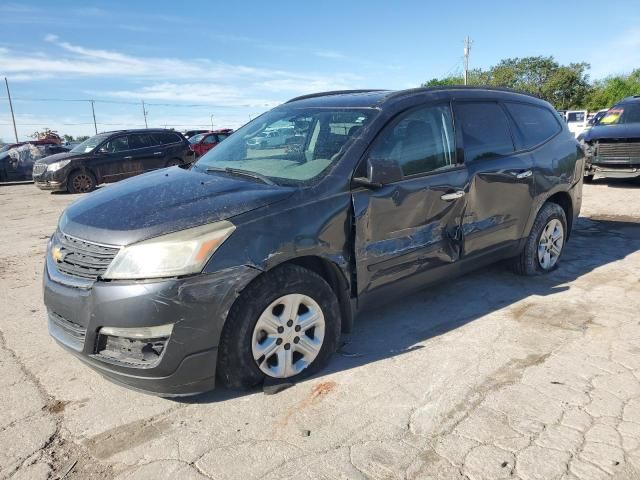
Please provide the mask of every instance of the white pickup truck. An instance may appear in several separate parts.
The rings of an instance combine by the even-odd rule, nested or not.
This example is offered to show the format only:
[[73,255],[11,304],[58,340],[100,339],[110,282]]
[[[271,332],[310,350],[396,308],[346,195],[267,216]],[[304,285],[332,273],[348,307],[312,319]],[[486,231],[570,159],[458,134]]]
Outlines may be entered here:
[[573,133],[576,138],[588,128],[588,110],[581,110],[579,111],[566,111],[565,117],[569,130]]

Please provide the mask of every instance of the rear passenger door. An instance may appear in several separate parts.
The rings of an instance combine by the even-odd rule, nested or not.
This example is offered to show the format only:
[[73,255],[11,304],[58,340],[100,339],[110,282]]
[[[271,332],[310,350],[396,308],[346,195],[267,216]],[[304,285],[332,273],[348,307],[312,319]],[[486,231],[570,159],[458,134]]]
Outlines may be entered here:
[[130,134],[129,137],[130,156],[135,165],[137,173],[141,173],[164,167],[166,162],[163,157],[163,153],[158,141],[150,134]]
[[464,162],[468,169],[471,185],[467,202],[468,203],[462,226],[464,238],[464,253],[467,258],[509,248],[515,248],[524,234],[524,229],[532,209],[534,200],[532,162],[529,152],[517,152],[509,119],[504,107],[500,103],[493,101],[456,101],[454,105],[455,116],[464,150]]

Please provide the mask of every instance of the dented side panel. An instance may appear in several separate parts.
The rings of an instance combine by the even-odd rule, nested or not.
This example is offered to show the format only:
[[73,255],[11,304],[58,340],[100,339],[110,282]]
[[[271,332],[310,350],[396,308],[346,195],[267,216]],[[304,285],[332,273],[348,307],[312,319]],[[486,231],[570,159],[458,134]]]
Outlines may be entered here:
[[358,295],[395,281],[400,280],[433,268],[458,262],[462,251],[463,239],[461,233],[462,220],[466,210],[466,197],[450,201],[441,200],[441,195],[453,191],[468,190],[468,174],[466,168],[462,167],[450,171],[406,180],[375,190],[359,190],[353,192],[355,231],[355,253],[358,282]]

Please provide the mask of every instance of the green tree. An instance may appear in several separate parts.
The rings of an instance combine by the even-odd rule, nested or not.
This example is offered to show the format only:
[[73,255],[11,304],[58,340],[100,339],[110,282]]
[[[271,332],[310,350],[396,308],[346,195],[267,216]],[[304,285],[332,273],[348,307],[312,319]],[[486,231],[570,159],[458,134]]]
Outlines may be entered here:
[[[496,65],[486,70],[476,69],[469,72],[467,81],[471,85],[481,85],[510,88],[526,92],[535,95],[548,101],[558,108],[568,109],[581,106],[590,90],[589,77],[587,72],[590,67],[588,63],[574,63],[567,65],[561,65],[552,57],[536,56],[538,57],[509,58],[502,60]],[[462,77],[451,76],[440,79],[435,78],[426,82],[424,86],[463,84]]]
[[85,141],[86,140],[90,138],[91,137],[84,135],[86,136],[77,136],[75,139],[76,142],[80,142],[80,143]]
[[72,135],[65,134],[62,136],[65,141],[65,142],[70,143],[74,141],[74,139]]
[[626,97],[634,95],[640,95],[640,69],[636,69],[627,75],[623,75],[611,76],[599,81],[595,82],[585,100],[585,106],[591,110],[597,110],[610,107],[617,102]]

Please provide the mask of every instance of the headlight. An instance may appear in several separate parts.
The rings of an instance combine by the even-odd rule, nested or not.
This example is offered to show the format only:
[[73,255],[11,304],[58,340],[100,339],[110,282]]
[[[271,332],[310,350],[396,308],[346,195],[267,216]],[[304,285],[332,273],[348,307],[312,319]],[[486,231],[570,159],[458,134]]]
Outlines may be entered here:
[[105,279],[140,279],[170,277],[192,274],[200,272],[216,249],[228,238],[235,229],[234,225],[227,221],[221,221],[216,223],[193,228],[161,236],[122,248],[115,257],[104,276]]
[[71,160],[62,160],[48,165],[47,167],[47,171],[53,172],[58,170],[68,165]]

